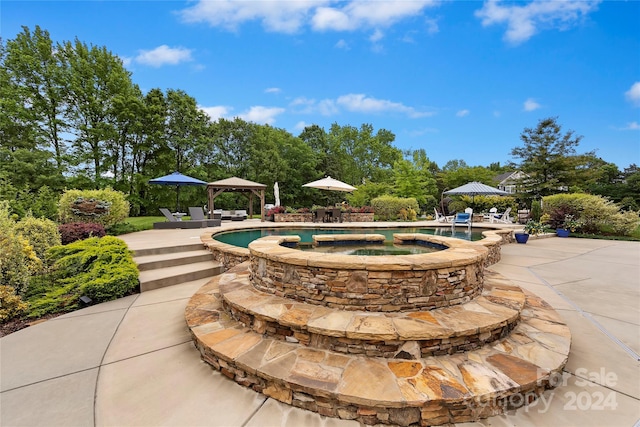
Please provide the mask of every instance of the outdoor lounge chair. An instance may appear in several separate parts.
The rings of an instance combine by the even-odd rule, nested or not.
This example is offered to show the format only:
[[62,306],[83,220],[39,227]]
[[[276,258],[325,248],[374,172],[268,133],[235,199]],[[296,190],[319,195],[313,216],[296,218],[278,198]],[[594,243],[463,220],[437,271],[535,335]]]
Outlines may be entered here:
[[205,227],[206,225],[204,221],[198,220],[180,220],[176,219],[172,213],[166,208],[159,208],[160,212],[164,215],[167,220],[166,222],[157,222],[153,224],[153,229],[189,229]]
[[454,232],[456,225],[467,225],[468,229],[470,230],[472,226],[473,214],[473,209],[467,208],[464,213],[457,213],[452,221],[452,232]]
[[203,208],[199,207],[189,207],[189,213],[192,221],[194,220],[203,221],[206,225],[204,226],[210,227],[221,226],[221,219],[209,219],[205,218]]
[[510,215],[511,208],[510,207],[505,210],[505,212],[501,214],[493,213],[490,214],[490,222],[492,223],[496,222],[498,223],[502,223],[511,224],[512,222]]
[[435,218],[436,221],[439,222],[443,223],[447,223],[452,220],[455,216],[453,215],[447,216],[438,212],[436,208],[434,208]]

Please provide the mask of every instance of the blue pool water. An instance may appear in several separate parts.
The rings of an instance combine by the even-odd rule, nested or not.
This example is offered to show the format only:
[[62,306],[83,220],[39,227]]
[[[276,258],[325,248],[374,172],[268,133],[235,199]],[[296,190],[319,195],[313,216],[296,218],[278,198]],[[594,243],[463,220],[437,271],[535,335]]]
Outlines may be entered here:
[[325,234],[383,234],[388,242],[393,241],[393,233],[419,233],[451,237],[474,241],[482,239],[482,230],[474,230],[469,234],[466,228],[458,227],[452,236],[451,227],[443,227],[441,228],[366,228],[362,229],[354,228],[347,229],[329,228],[267,228],[240,230],[215,234],[213,238],[218,241],[240,247],[247,248],[250,242],[259,238],[272,235],[298,235],[301,239],[300,244],[312,244],[312,235]]

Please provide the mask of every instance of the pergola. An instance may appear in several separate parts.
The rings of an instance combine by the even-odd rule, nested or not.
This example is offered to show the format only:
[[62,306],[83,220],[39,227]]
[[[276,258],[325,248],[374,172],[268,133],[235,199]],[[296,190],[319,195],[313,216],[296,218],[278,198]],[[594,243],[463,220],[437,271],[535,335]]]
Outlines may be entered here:
[[265,222],[264,204],[265,206],[265,193],[266,185],[258,183],[235,177],[231,177],[223,180],[208,183],[207,186],[209,213],[209,218],[213,218],[214,206],[214,199],[225,191],[229,191],[240,192],[244,195],[249,198],[249,217],[253,216],[253,196],[255,195],[260,198],[261,221]]

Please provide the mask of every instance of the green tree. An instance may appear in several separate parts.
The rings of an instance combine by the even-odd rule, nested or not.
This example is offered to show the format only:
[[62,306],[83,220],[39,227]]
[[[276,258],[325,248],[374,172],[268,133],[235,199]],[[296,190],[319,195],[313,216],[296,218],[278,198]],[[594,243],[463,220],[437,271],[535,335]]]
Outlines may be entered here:
[[520,137],[524,146],[512,148],[511,155],[520,160],[519,168],[530,176],[522,184],[526,192],[542,195],[553,194],[568,188],[571,183],[571,172],[574,165],[573,156],[583,136],[576,136],[572,130],[563,134],[561,126],[554,117],[541,119],[535,128],[525,128]]
[[68,102],[65,114],[69,119],[69,124],[75,135],[73,143],[76,165],[81,167],[80,174],[92,179],[95,187],[102,173],[107,170],[103,164],[107,150],[107,141],[117,140],[116,118],[116,100],[118,96],[131,91],[132,84],[129,72],[124,68],[121,59],[111,53],[106,47],[88,46],[77,39],[73,43],[65,42],[59,47],[68,78],[67,97]]
[[30,122],[29,131],[33,146],[51,147],[59,173],[63,173],[65,169],[65,162],[64,158],[67,148],[62,134],[68,130],[68,125],[63,115],[66,104],[65,87],[67,82],[64,68],[61,64],[59,49],[51,40],[49,33],[37,26],[32,33],[27,27],[12,40],[7,41],[6,48],[6,54],[3,58],[2,64],[9,81],[2,84],[3,88],[5,83],[13,85],[19,88],[15,100],[19,100],[17,107],[24,108],[28,111],[13,111],[12,119],[18,119],[15,124],[25,126],[26,121]]

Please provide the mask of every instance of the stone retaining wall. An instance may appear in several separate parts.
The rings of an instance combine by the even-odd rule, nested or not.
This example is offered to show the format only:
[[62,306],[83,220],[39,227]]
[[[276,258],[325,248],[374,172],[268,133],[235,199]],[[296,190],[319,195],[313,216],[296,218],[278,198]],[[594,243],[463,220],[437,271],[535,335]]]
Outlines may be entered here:
[[517,324],[520,318],[514,318],[496,325],[493,329],[457,337],[438,338],[426,340],[367,340],[323,335],[311,332],[307,329],[290,325],[285,325],[272,321],[268,321],[246,312],[243,308],[230,305],[227,301],[223,301],[224,310],[242,324],[257,333],[283,341],[299,343],[305,346],[333,351],[337,353],[359,355],[373,357],[415,359],[415,355],[426,357],[458,353],[479,348],[485,344],[506,337]]
[[313,213],[285,213],[283,214],[274,214],[274,222],[313,222]]
[[297,301],[341,309],[391,312],[423,310],[455,305],[470,301],[482,292],[484,266],[488,251],[485,247],[458,239],[418,234],[410,234],[413,238],[448,246],[446,250],[426,254],[370,257],[306,252],[283,247],[281,243],[294,241],[299,236],[270,236],[255,240],[249,245],[251,281],[257,289]]
[[225,271],[239,264],[248,260],[250,255],[248,249],[226,244],[213,239],[212,235],[210,233],[201,235],[201,240],[206,248],[212,253],[213,260],[221,263],[224,271]]

